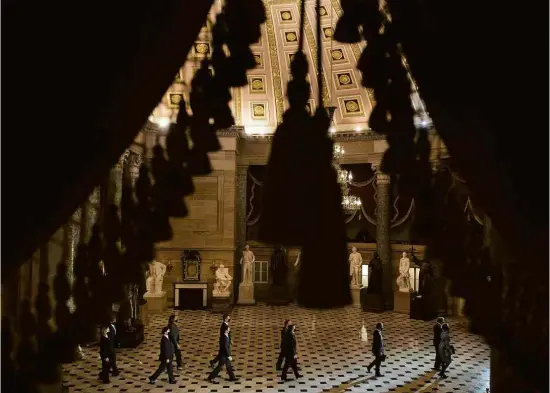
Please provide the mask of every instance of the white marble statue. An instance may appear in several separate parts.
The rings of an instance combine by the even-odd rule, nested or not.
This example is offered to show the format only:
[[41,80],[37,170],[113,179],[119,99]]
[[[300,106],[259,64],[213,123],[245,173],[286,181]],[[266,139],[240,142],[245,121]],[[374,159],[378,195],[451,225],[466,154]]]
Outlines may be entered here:
[[350,269],[349,273],[351,277],[351,286],[356,288],[360,287],[361,273],[361,267],[363,262],[361,254],[358,252],[356,247],[352,247],[352,251],[349,257]]
[[160,294],[162,291],[163,278],[166,271],[166,266],[160,262],[154,261],[149,264],[149,268],[146,281],[146,288],[148,294]]
[[294,267],[297,267],[299,265],[301,253],[301,250],[298,250],[298,252],[296,260],[294,264]]
[[253,265],[255,261],[255,255],[250,249],[249,245],[246,245],[242,255],[242,257],[239,263],[243,266],[242,281],[243,284],[252,284],[253,280],[252,274],[253,270]]
[[399,272],[400,274],[396,281],[400,292],[410,292],[412,288],[410,278],[409,267],[410,269],[410,261],[408,257],[406,252],[403,252],[402,257],[399,264]]
[[224,265],[220,264],[215,273],[216,282],[214,283],[213,296],[220,297],[227,297],[231,294],[229,290],[231,285],[232,279],[228,272],[228,268],[224,267]]

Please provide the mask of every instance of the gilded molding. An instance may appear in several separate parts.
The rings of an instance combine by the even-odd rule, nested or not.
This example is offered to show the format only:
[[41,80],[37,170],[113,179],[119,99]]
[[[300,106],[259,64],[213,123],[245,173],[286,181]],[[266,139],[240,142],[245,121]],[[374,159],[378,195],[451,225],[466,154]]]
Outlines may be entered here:
[[234,90],[235,112],[235,125],[240,126],[242,126],[242,88],[236,88]]
[[266,7],[266,19],[267,41],[271,67],[271,71],[275,100],[275,111],[277,123],[281,123],[284,111],[284,100],[283,89],[279,65],[279,61],[276,40],[270,4],[269,2]]
[[[340,2],[340,0],[331,0],[332,4],[333,10],[337,11],[336,12],[337,19],[332,22],[336,23],[338,19],[342,16],[343,12]],[[359,44],[350,44],[351,48],[357,62],[358,61],[359,61],[361,54],[361,50]],[[333,28],[335,27],[334,25]]]
[[[317,50],[317,46],[313,31],[306,13],[305,18],[304,29],[306,36],[307,42],[309,43],[309,47],[313,64],[313,69],[319,72],[317,68],[318,61]],[[325,107],[330,106],[330,102],[329,91],[326,80],[326,72],[323,72],[322,82],[322,86],[318,86],[318,89],[321,89],[322,93],[323,104]],[[323,38],[319,36],[319,41],[322,42]],[[319,105],[319,103],[316,104]]]

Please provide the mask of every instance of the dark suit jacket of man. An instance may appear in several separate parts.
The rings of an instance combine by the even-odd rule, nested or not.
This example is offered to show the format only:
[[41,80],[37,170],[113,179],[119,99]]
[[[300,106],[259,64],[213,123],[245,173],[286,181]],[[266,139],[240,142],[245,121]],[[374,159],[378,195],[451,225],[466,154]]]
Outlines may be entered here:
[[109,358],[111,361],[113,352],[112,351],[111,341],[108,337],[102,336],[100,339],[100,356],[102,360]]
[[110,323],[109,326],[109,332],[108,337],[109,335],[109,340],[111,347],[112,351],[113,349],[113,352],[118,345],[117,334],[116,326],[115,328],[113,323]]
[[231,341],[228,335],[224,334],[220,336],[219,345],[219,349],[218,356],[221,358],[226,358],[231,357]]
[[283,327],[281,330],[281,334],[280,349],[283,350],[284,348],[284,344],[287,333],[288,327]]
[[285,337],[283,341],[283,352],[286,358],[294,358],[297,352],[296,350],[297,344],[296,340],[295,333],[287,330]]
[[441,340],[441,336],[442,328],[441,324],[437,323],[436,323],[433,328],[433,345],[437,347],[439,346]]
[[384,354],[384,346],[382,334],[380,330],[376,329],[373,333],[372,352],[375,356],[378,356]]
[[163,335],[161,339],[160,348],[159,361],[165,361],[168,359],[172,359],[174,355],[174,348],[170,339]]
[[175,350],[176,348],[177,350],[180,339],[179,330],[175,323],[173,323],[168,326],[170,330],[169,336],[170,340],[174,347]]
[[220,326],[220,339],[225,333],[226,328],[230,325],[224,321]]

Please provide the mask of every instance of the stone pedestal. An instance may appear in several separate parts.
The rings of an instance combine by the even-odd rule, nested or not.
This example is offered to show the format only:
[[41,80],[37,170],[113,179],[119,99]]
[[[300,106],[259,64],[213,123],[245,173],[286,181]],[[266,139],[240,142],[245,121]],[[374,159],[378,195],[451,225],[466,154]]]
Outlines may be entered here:
[[150,293],[148,292],[144,294],[144,298],[147,302],[145,306],[148,314],[153,314],[160,313],[166,310],[167,304],[167,295],[165,291],[158,293]]
[[363,288],[361,291],[361,302],[362,310],[367,312],[371,312],[380,313],[384,311],[384,298],[382,294],[371,294],[367,293],[367,289]]
[[403,292],[397,291],[399,292],[394,292],[394,311],[399,313],[406,314],[410,314],[411,293],[407,292]]
[[231,301],[229,296],[215,296],[213,297],[212,298],[212,307],[211,311],[215,313],[229,313],[231,310]]
[[410,318],[420,320],[429,321],[437,318],[437,312],[435,308],[433,298],[429,296],[424,295],[411,298],[411,303]]
[[272,284],[269,289],[268,298],[267,302],[269,305],[282,306],[290,304],[293,300],[289,290],[286,286],[280,286]]
[[352,286],[350,289],[351,294],[352,298],[352,304],[355,306],[359,306],[361,305],[360,296],[360,289],[361,288]]
[[255,303],[254,292],[254,284],[252,283],[241,283],[239,286],[239,296],[237,304],[242,305],[254,305]]

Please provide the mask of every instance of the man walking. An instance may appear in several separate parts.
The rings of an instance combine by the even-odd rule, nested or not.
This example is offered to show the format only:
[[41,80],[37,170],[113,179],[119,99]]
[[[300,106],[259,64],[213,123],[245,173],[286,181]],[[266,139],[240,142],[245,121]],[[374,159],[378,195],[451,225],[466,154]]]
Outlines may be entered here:
[[119,371],[117,367],[116,358],[116,349],[119,345],[117,337],[117,330],[115,325],[116,321],[116,317],[113,315],[110,322],[108,326],[109,330],[109,340],[111,352],[112,357],[109,363],[111,370],[112,368],[112,375],[115,376],[119,375]]
[[441,361],[439,347],[441,340],[442,326],[444,322],[444,318],[442,317],[438,317],[436,323],[433,327],[433,343],[435,350],[435,360],[434,367],[432,367],[436,370],[439,370],[442,362]]
[[159,366],[153,375],[149,379],[149,384],[154,384],[156,380],[165,369],[167,370],[169,383],[174,385],[176,382],[173,375],[173,368],[172,359],[174,355],[174,348],[172,343],[169,337],[170,330],[167,326],[162,329],[162,336],[160,344]]
[[109,383],[110,381],[109,377],[110,363],[113,357],[109,335],[109,327],[104,327],[101,329],[100,348],[100,355],[102,363],[102,368],[99,376],[103,383]]
[[296,379],[303,377],[298,373],[297,360],[298,357],[297,352],[297,344],[295,334],[295,325],[288,325],[286,336],[284,340],[284,345],[283,349],[285,361],[282,371],[281,378],[283,382],[287,380],[287,376],[288,368],[291,367],[294,373]]
[[179,330],[177,326],[177,320],[175,314],[171,314],[169,318],[168,324],[169,332],[169,337],[173,347],[176,359],[177,367],[177,371],[182,370],[182,360],[181,349],[179,344],[180,340]]
[[279,371],[282,369],[282,363],[284,359],[284,342],[287,332],[288,327],[291,323],[292,322],[288,319],[284,320],[284,325],[281,331],[280,351],[276,365],[276,370]]
[[[229,315],[227,314],[223,314],[222,321],[222,323],[220,327],[219,336],[219,340],[221,340],[225,332],[229,326],[230,321],[231,319]],[[214,369],[215,366],[218,361],[219,363],[219,355],[220,354],[216,355],[214,359],[213,359],[209,362],[212,369]],[[231,340],[230,336],[228,340]]]
[[375,377],[381,377],[383,376],[380,372],[381,363],[385,358],[383,338],[382,332],[383,328],[383,323],[380,322],[376,324],[376,328],[373,334],[372,352],[375,358],[367,367],[369,374],[371,370],[375,366]]
[[220,338],[219,344],[218,359],[218,364],[210,374],[207,379],[211,383],[217,384],[218,383],[214,380],[218,375],[222,367],[225,365],[226,369],[231,381],[238,381],[233,371],[231,363],[232,359],[231,352],[231,341],[229,336],[231,327],[227,326]]

